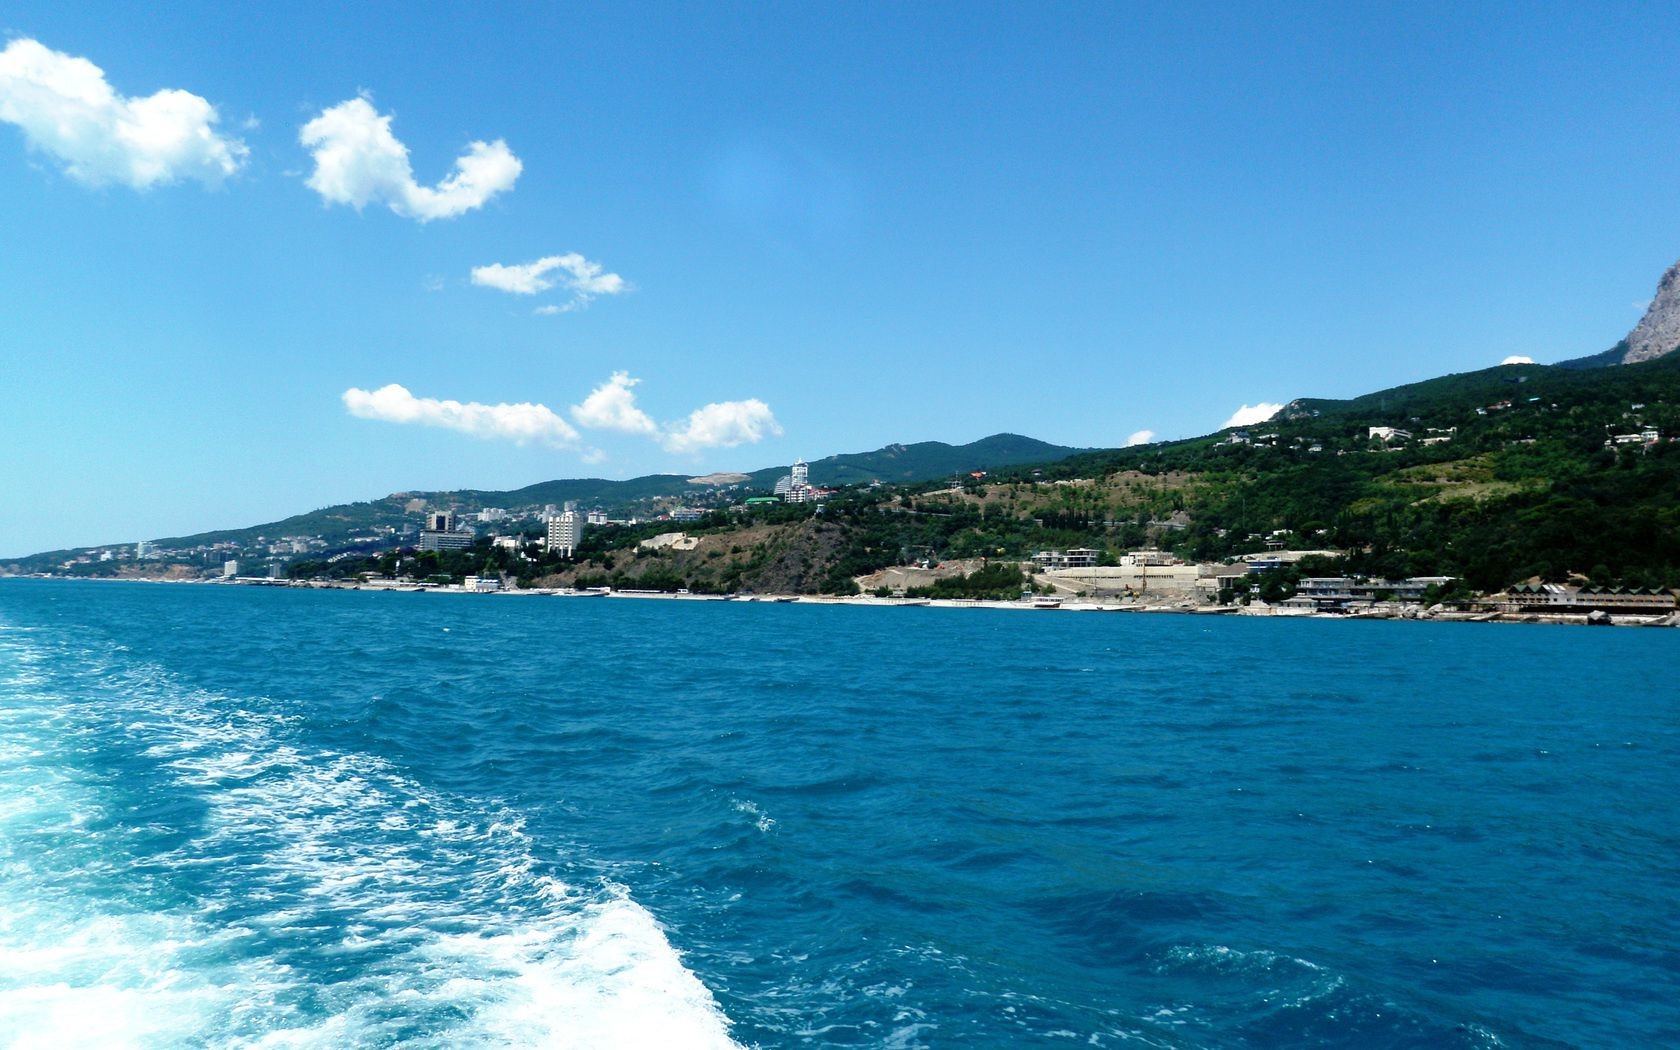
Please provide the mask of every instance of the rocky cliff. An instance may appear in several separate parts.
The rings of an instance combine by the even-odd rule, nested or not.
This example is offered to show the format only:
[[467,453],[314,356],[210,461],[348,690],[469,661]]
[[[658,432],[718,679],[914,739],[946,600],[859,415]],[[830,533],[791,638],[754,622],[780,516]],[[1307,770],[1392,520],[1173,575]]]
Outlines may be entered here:
[[1627,348],[1620,363],[1633,364],[1661,357],[1680,347],[1680,262],[1668,269],[1660,280],[1656,294],[1643,318],[1626,338]]

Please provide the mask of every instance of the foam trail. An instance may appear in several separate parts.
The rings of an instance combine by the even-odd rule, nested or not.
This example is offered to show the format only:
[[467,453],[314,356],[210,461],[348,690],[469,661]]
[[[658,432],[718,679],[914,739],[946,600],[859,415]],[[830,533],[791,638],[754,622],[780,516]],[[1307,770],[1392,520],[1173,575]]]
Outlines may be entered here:
[[294,741],[282,719],[185,685],[161,669],[20,630],[0,632],[0,1042],[19,1047],[208,1045],[262,1047],[342,1046],[348,1044],[729,1047],[728,1023],[706,986],[684,966],[656,919],[614,883],[581,889],[547,874],[518,815],[491,804],[433,794],[372,756],[313,750]]

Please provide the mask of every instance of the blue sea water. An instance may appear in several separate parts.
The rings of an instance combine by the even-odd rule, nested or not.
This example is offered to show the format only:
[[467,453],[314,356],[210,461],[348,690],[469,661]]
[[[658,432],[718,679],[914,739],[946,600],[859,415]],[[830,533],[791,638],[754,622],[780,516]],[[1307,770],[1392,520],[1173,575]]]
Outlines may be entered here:
[[0,588],[0,1037],[7,1046],[882,1046],[1439,1047],[1680,1045],[1680,632],[344,592],[5,580]]

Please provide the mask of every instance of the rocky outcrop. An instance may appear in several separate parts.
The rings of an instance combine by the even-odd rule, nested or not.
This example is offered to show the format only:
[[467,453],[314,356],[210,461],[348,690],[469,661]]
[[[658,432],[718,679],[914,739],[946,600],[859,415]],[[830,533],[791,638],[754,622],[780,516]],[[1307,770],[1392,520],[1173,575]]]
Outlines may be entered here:
[[1623,364],[1634,364],[1664,356],[1680,346],[1680,263],[1676,263],[1661,277],[1656,294],[1643,318],[1626,339],[1627,349],[1622,359]]

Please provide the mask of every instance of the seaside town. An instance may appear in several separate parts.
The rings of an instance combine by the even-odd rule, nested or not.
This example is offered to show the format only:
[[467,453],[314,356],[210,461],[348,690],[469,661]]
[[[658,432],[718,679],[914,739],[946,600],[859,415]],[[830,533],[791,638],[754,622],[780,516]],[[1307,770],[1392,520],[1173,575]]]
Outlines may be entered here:
[[[591,580],[586,567],[620,559],[716,561],[730,542],[767,515],[821,522],[829,499],[856,493],[811,484],[808,464],[800,460],[765,495],[734,483],[713,487],[649,515],[614,517],[601,507],[582,508],[577,501],[523,508],[438,509],[419,496],[405,502],[413,524],[378,526],[333,542],[321,535],[288,535],[180,547],[149,541],[80,551],[57,566],[61,573],[86,576],[91,566],[122,570],[111,575],[182,582],[441,593],[829,603],[1064,611],[1140,612],[1680,626],[1676,592],[1662,588],[1532,580],[1490,593],[1473,593],[1458,577],[1443,575],[1393,577],[1311,573],[1346,558],[1345,549],[1294,547],[1291,529],[1248,536],[1255,549],[1216,561],[1192,560],[1158,547],[1081,546],[1035,550],[1023,557],[940,557],[907,549],[899,563],[852,576],[844,587],[767,589],[714,587],[671,573],[646,573],[614,583]],[[929,494],[960,502],[965,493],[983,492],[989,472],[976,470]],[[1157,536],[1184,529],[1190,517],[1181,510],[1151,523]],[[1414,436],[1391,428],[1371,428],[1371,441],[1385,448]],[[1235,431],[1226,444],[1271,443],[1278,436]],[[883,487],[877,480],[858,489],[877,498]],[[1662,439],[1651,431],[1639,435],[1643,447]],[[1451,440],[1448,433],[1422,437],[1427,444]],[[478,571],[447,571],[465,564],[480,564]],[[961,586],[985,575],[985,588]]]

